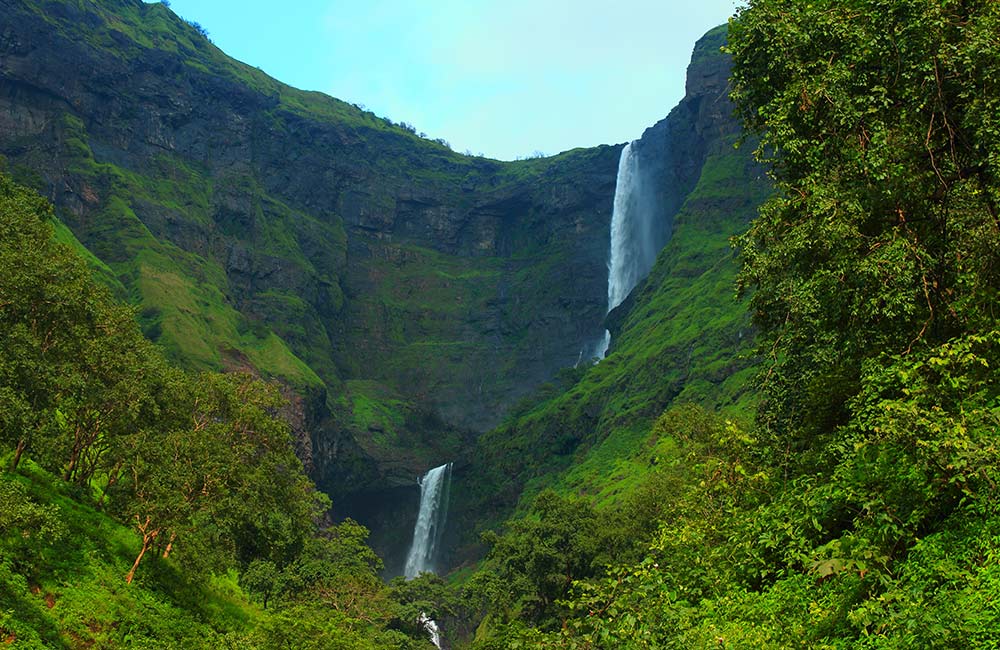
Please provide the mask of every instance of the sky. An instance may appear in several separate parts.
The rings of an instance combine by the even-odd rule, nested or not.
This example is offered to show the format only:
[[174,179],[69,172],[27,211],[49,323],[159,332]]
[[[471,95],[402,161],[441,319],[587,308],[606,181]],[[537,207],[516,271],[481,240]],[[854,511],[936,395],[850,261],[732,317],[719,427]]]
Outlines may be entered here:
[[631,141],[664,116],[683,97],[685,69],[695,40],[708,30],[726,21],[739,3],[733,0],[505,0],[273,0],[170,0],[172,10],[206,29],[214,43],[229,54],[298,89],[316,90],[362,106],[380,116],[409,123],[429,137],[446,139],[455,150],[507,160],[543,153],[549,156],[571,148]]

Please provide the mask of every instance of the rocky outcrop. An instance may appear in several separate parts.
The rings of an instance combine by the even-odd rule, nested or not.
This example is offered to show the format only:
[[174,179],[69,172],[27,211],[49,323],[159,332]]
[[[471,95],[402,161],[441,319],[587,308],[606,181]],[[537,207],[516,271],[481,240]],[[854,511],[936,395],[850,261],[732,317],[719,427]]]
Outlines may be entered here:
[[[727,26],[723,25],[711,31],[696,42],[687,72],[685,97],[666,117],[647,129],[633,144],[644,188],[650,188],[655,197],[649,202],[658,212],[655,218],[662,230],[658,238],[667,243],[673,234],[675,219],[701,178],[708,155],[720,154],[720,146],[727,146],[741,131],[729,95],[729,80],[732,60],[720,51],[726,40]],[[625,319],[635,304],[635,296],[643,290],[646,282],[640,282],[624,302],[607,315],[603,327],[612,332],[612,350],[621,331]]]
[[740,126],[734,115],[734,108],[729,99],[729,79],[732,63],[730,57],[721,55],[720,49],[726,42],[727,26],[714,29],[697,41],[687,73],[684,99],[666,117],[644,132],[637,145],[644,165],[657,170],[664,201],[675,213],[699,178],[708,148],[715,142],[740,132]]

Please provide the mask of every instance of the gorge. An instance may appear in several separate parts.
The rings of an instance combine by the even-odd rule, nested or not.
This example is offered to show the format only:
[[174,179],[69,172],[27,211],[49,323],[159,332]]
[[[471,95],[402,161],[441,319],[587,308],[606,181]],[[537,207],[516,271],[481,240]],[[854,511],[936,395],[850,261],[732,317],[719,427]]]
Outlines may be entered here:
[[[106,265],[103,276],[118,294],[136,303],[145,332],[186,368],[245,368],[285,383],[300,455],[317,484],[332,497],[340,516],[352,515],[373,529],[373,544],[391,565],[401,565],[409,540],[387,531],[410,528],[418,506],[411,478],[444,457],[476,460],[476,437],[498,423],[508,408],[580,358],[580,350],[601,340],[608,303],[608,242],[621,146],[576,150],[550,158],[507,163],[461,156],[338,100],[289,88],[225,56],[165,6],[130,0],[106,0],[81,4],[18,2],[9,11],[11,26],[2,63],[0,148],[14,171],[52,200],[75,236]],[[661,222],[667,224],[697,180],[709,141],[735,128],[721,99],[727,68],[714,35],[697,46],[683,107],[628,149],[643,169]],[[456,463],[456,481],[470,461]],[[651,239],[642,265],[650,264]]]
[[[8,4],[0,64],[0,150],[12,175],[53,202],[69,243],[88,256],[95,274],[119,298],[135,304],[143,332],[184,369],[248,371],[281,384],[299,456],[316,485],[333,499],[333,516],[364,523],[387,576],[450,570],[482,555],[478,534],[515,511],[526,481],[558,476],[573,453],[583,458],[628,422],[652,418],[687,388],[709,403],[734,404],[742,316],[714,320],[713,344],[698,349],[687,334],[639,360],[629,339],[655,330],[642,310],[660,300],[684,310],[700,304],[675,292],[681,282],[726,313],[737,313],[716,290],[732,273],[726,239],[749,220],[756,197],[745,186],[762,182],[749,159],[726,151],[737,131],[725,93],[728,61],[719,51],[726,29],[716,29],[696,44],[684,102],[634,143],[568,151],[557,156],[508,163],[460,155],[348,103],[288,87],[228,57],[165,6],[132,0],[90,0],[80,3],[28,1]],[[612,335],[617,356],[595,371],[595,390],[567,384],[557,373],[576,364],[587,347],[603,358]],[[656,394],[637,413],[607,400],[612,385]],[[565,399],[574,400],[568,420],[525,416],[524,404],[555,404],[553,413],[565,413]],[[654,270],[655,256],[677,230],[672,249]],[[448,518],[447,482],[455,481]],[[456,462],[432,468],[443,457]]]
[[[1000,648],[1000,318],[1000,5],[990,0],[752,0],[694,44],[683,100],[634,141],[509,162],[459,154],[402,123],[319,93],[296,90],[228,56],[165,3],[130,0],[0,0],[0,646],[23,650],[107,648],[421,650],[725,648]],[[580,11],[594,45],[617,47],[595,14]]]

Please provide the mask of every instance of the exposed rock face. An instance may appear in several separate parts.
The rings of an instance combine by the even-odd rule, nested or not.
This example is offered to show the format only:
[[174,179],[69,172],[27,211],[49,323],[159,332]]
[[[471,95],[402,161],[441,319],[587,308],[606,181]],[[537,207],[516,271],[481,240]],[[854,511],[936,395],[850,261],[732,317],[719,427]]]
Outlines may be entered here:
[[[574,151],[549,159],[508,163],[461,156],[338,100],[289,88],[229,58],[166,8],[133,0],[88,0],[78,3],[37,0],[0,0],[0,149],[14,172],[49,196],[80,240],[113,268],[141,308],[144,325],[182,364],[220,368],[234,350],[264,373],[303,388],[297,407],[312,433],[309,457],[318,481],[335,493],[406,481],[460,446],[466,431],[483,431],[496,423],[508,405],[575,359],[582,344],[600,326],[605,298],[607,239],[619,146]],[[401,419],[390,433],[369,428],[368,411],[384,408]],[[409,406],[387,406],[379,390],[355,382],[374,382]],[[419,428],[436,421],[449,436]],[[401,439],[416,447],[399,449]]]
[[[686,95],[666,117],[647,129],[632,147],[639,159],[638,167],[643,175],[644,187],[653,188],[656,194],[652,203],[657,209],[665,241],[670,240],[677,215],[701,178],[707,158],[711,155],[725,155],[731,139],[742,132],[729,97],[729,79],[732,63],[720,50],[726,40],[727,26],[720,26],[704,36],[696,43],[686,77]],[[626,317],[635,305],[636,295],[645,284],[640,282],[629,297],[606,317],[604,325],[612,334],[613,347]]]
[[740,126],[733,114],[734,108],[728,97],[731,59],[718,51],[726,41],[726,27],[720,27],[711,31],[696,43],[692,59],[687,71],[685,96],[667,117],[645,131],[637,146],[645,166],[656,169],[661,179],[662,200],[669,212],[676,212],[700,176],[705,158],[712,144],[726,137],[740,132]]
[[477,526],[503,520],[539,490],[552,486],[565,492],[575,491],[613,495],[622,474],[616,459],[646,448],[655,421],[671,404],[693,402],[720,409],[746,407],[748,367],[753,363],[748,307],[733,299],[737,268],[729,238],[742,232],[772,188],[750,154],[751,147],[733,148],[741,132],[726,92],[730,61],[719,49],[725,40],[726,26],[713,30],[697,43],[688,73],[687,95],[667,117],[646,131],[633,148],[639,155],[644,187],[656,187],[662,223],[673,233],[649,274],[603,322],[612,334],[610,354],[596,366],[565,375],[562,385],[541,393],[529,408],[515,410],[499,427],[479,437],[471,453],[455,466],[447,545],[453,567],[481,556]]
[[[524,468],[483,467],[470,451],[477,434],[494,426],[513,403],[577,360],[581,349],[604,331],[609,229],[620,146],[575,150],[555,157],[511,163],[461,156],[337,99],[289,88],[226,56],[163,5],[131,0],[0,0],[0,150],[13,174],[49,196],[80,241],[111,267],[138,307],[145,331],[181,363],[194,368],[248,367],[285,383],[299,453],[319,485],[333,496],[340,515],[353,514],[376,529],[375,546],[391,563],[407,546],[417,497],[414,477],[449,459],[458,459],[456,478],[460,485],[476,473],[500,488],[486,499],[468,498],[457,514],[468,523],[476,503],[510,504],[514,483],[495,480],[500,474],[524,476]],[[725,32],[716,29],[698,44],[688,76],[687,98],[634,145],[658,188],[665,226],[670,225],[701,177],[706,160],[737,128],[725,95],[728,61],[717,53]],[[556,422],[537,435],[539,449],[568,454],[607,417],[601,392],[569,408],[571,426]],[[642,283],[607,322],[618,334],[633,310],[651,304]],[[609,387],[675,371],[664,354],[661,368],[636,367],[618,378],[607,365]]]

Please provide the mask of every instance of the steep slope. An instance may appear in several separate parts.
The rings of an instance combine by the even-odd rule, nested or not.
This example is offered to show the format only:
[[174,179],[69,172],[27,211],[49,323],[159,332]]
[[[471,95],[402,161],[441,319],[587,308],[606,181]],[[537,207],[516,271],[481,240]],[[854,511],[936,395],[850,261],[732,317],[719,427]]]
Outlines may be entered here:
[[0,40],[0,150],[14,176],[50,197],[74,235],[105,265],[139,308],[145,332],[184,365],[197,368],[249,367],[288,384],[303,457],[318,482],[337,496],[369,486],[410,483],[415,473],[457,452],[469,435],[498,423],[504,409],[575,359],[583,342],[599,330],[603,313],[607,231],[619,148],[575,150],[552,158],[511,163],[466,157],[340,100],[292,89],[226,56],[164,5],[130,0],[0,0],[4,22]]
[[[720,414],[692,404],[669,408],[641,441],[613,454],[601,452],[623,436],[613,428],[598,448],[536,498],[531,512],[491,540],[490,557],[466,584],[478,599],[474,648],[1000,648],[1000,449],[996,443],[1000,422],[1000,324],[996,308],[1000,274],[1000,92],[1000,6],[993,0],[958,2],[753,0],[730,24],[733,97],[745,127],[760,138],[759,154],[770,168],[774,191],[739,238],[739,282],[749,290],[756,355],[754,421],[725,412],[726,381],[711,394],[696,384],[689,394],[724,406]],[[645,291],[625,317],[617,354],[636,353],[635,327],[644,317]],[[593,493],[606,505],[623,485],[643,482],[619,507],[595,508]],[[691,377],[712,356],[692,346]],[[728,346],[711,328],[698,337]],[[582,498],[567,498],[572,489],[590,492]]]
[[[470,532],[497,521],[544,487],[557,486],[566,491],[592,494],[601,502],[615,501],[650,459],[643,454],[653,420],[670,404],[691,401],[733,412],[747,409],[750,398],[746,391],[751,333],[745,304],[734,299],[736,267],[728,238],[742,231],[770,190],[761,170],[751,159],[749,147],[734,149],[740,133],[727,93],[730,60],[720,50],[726,35],[725,25],[709,33],[697,43],[688,72],[687,95],[668,117],[647,131],[637,143],[643,163],[658,182],[661,206],[673,234],[649,276],[608,319],[613,341],[607,358],[595,366],[562,375],[562,386],[551,386],[534,401],[528,401],[499,427],[480,438],[475,452],[455,474],[462,487],[452,492],[460,497],[454,535],[459,545],[476,543]],[[466,545],[455,560],[461,560],[469,549]],[[635,460],[641,467],[627,466]]]
[[[351,521],[332,526],[325,516],[329,502],[318,494],[296,458],[289,427],[276,416],[282,402],[275,387],[241,373],[183,372],[167,363],[161,351],[143,336],[132,309],[119,303],[94,278],[86,260],[55,235],[51,205],[0,173],[0,436],[0,639],[9,648],[271,648],[292,643],[296,647],[409,648],[417,646],[399,632],[409,618],[375,574],[381,562],[364,544],[365,530]],[[422,640],[422,630],[410,629],[412,640]]]

